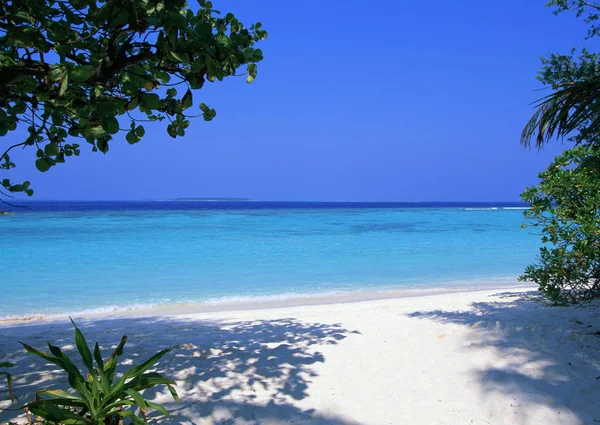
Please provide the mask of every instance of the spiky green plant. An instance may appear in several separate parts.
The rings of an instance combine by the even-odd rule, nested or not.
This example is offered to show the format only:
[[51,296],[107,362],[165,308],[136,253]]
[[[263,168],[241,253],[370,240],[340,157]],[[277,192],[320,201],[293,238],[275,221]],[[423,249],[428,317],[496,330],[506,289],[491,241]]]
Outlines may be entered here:
[[[177,384],[155,372],[146,372],[171,350],[169,349],[162,350],[141,364],[130,369],[116,380],[118,357],[122,355],[127,336],[123,336],[119,344],[106,361],[102,359],[99,344],[96,342],[92,355],[84,336],[72,320],[75,331],[76,346],[82,361],[87,370],[86,379],[77,367],[59,347],[48,344],[50,353],[40,351],[26,344],[22,343],[26,351],[60,367],[67,372],[69,384],[74,391],[70,392],[57,389],[42,390],[36,393],[36,400],[25,405],[26,410],[51,423],[69,425],[73,424],[110,425],[121,423],[123,418],[128,418],[135,424],[146,424],[146,412],[148,408],[156,410],[165,415],[169,414],[163,406],[144,399],[140,392],[158,385],[166,385],[173,398],[177,401],[178,396],[173,386]],[[134,412],[139,407],[139,413]]]
[[[14,396],[12,388],[12,375],[9,373],[5,371],[0,371],[0,375],[2,375],[6,377],[7,383],[8,388],[9,398],[13,403],[14,401]],[[15,366],[12,363],[8,362],[0,362],[0,368],[7,368]]]

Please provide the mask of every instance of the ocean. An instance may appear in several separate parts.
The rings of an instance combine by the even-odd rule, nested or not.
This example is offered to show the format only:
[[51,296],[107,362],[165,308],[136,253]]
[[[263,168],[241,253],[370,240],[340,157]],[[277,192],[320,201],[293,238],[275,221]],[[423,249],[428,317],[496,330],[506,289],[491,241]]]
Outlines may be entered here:
[[0,216],[0,318],[87,312],[107,312],[162,305],[238,303],[370,291],[472,287],[515,282],[525,266],[535,260],[540,238],[521,228],[524,205],[519,203],[366,203],[257,202],[157,201],[153,202],[27,202],[12,215]]

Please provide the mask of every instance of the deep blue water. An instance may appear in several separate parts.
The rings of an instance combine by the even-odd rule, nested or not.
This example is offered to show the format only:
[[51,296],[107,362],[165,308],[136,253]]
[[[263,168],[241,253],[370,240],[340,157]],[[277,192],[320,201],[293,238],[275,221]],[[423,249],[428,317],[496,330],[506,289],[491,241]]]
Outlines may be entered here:
[[512,282],[535,257],[540,240],[519,227],[524,222],[521,203],[383,203],[233,202],[166,201],[162,202],[31,202],[14,214],[0,217],[0,288],[2,295],[0,316],[60,313],[170,303],[196,303],[369,290],[434,287]]

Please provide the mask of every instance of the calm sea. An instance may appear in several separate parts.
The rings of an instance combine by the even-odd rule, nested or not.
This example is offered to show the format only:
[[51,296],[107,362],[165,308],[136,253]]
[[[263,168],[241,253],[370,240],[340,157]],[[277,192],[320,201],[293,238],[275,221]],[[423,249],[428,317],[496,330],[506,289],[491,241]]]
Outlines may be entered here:
[[111,310],[172,303],[215,303],[392,289],[420,289],[514,282],[525,266],[536,258],[539,239],[521,228],[523,204],[443,203],[339,203],[174,201],[169,202],[32,202],[15,214],[0,217],[0,317]]

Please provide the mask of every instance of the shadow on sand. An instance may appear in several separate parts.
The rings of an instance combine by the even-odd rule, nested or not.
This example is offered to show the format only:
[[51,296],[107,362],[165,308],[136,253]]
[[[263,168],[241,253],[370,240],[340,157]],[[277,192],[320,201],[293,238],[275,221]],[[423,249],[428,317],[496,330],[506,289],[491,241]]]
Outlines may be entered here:
[[[517,402],[548,406],[560,412],[570,411],[584,424],[600,423],[600,404],[588,400],[597,399],[589,394],[600,394],[600,338],[597,332],[600,328],[600,310],[593,305],[581,307],[551,307],[535,292],[495,294],[502,300],[495,302],[479,302],[471,304],[472,309],[467,311],[432,311],[410,313],[409,317],[432,320],[443,323],[463,325],[472,329],[473,337],[464,343],[475,353],[481,350],[495,350],[502,361],[497,365],[480,370],[476,374],[475,379],[485,393],[492,395],[496,393],[513,396]],[[522,418],[524,423],[530,423],[527,418]],[[521,423],[516,416],[514,423]]]
[[[325,345],[334,345],[356,331],[349,331],[336,324],[305,323],[292,319],[239,322],[227,322],[178,319],[165,319],[154,317],[87,321],[81,320],[77,322],[90,344],[99,340],[105,357],[124,334],[129,338],[122,358],[125,365],[138,364],[159,350],[170,346],[175,349],[158,364],[157,371],[177,380],[181,401],[175,404],[162,389],[145,391],[146,398],[162,403],[171,413],[171,417],[154,419],[160,423],[244,425],[254,424],[275,425],[292,423],[302,425],[359,425],[354,421],[310,409],[301,409],[294,404],[306,398],[311,380],[316,374],[311,366],[326,361],[319,348]],[[67,387],[66,377],[52,366],[25,353],[17,341],[21,340],[41,349],[45,349],[45,342],[51,342],[75,357],[72,327],[64,322],[13,326],[0,329],[0,353],[15,353],[4,358],[15,363],[15,390],[20,403],[33,399],[35,390],[51,387]],[[0,413],[0,423],[18,414],[6,410]],[[5,388],[0,387],[0,396],[4,396]]]

